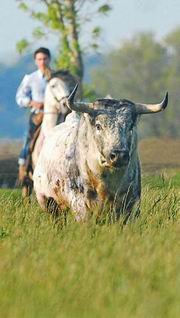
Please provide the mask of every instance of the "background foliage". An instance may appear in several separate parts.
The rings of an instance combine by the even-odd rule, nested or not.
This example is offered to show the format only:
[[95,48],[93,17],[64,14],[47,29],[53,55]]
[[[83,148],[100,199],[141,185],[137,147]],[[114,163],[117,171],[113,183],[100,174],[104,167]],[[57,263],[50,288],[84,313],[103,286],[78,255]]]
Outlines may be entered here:
[[[17,0],[20,9],[28,13],[33,19],[37,20],[40,24],[33,32],[34,38],[38,40],[45,36],[47,36],[48,32],[54,33],[59,40],[58,48],[56,56],[56,66],[62,68],[68,69],[75,75],[76,75],[81,83],[84,73],[83,54],[86,49],[82,44],[81,39],[85,29],[87,39],[89,37],[89,44],[87,40],[86,42],[88,46],[96,50],[98,47],[98,39],[101,33],[101,27],[95,24],[91,24],[87,30],[85,26],[100,16],[107,15],[111,9],[110,5],[111,1],[93,0],[42,0],[38,1],[38,4],[28,0]],[[23,39],[17,43],[17,48],[20,53],[24,51],[30,44],[27,39]]]
[[92,87],[96,88],[96,91],[99,96],[105,96],[108,92],[115,98],[126,98],[135,101],[147,103],[159,102],[168,90],[169,94],[169,105],[165,112],[160,114],[144,117],[140,129],[141,137],[153,135],[158,136],[180,136],[180,108],[179,104],[180,100],[180,29],[177,29],[161,41],[156,39],[154,35],[150,33],[137,34],[133,39],[124,42],[119,48],[110,51],[104,56],[101,66],[92,72]]

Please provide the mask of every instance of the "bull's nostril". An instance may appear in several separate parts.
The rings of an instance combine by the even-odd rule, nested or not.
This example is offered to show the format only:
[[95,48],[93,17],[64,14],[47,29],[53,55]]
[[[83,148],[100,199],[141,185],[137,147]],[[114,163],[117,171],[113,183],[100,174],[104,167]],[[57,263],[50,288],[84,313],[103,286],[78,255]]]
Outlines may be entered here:
[[113,153],[111,153],[110,156],[110,160],[112,161],[116,160],[117,156],[117,154]]
[[128,161],[129,159],[129,155],[128,151],[127,151],[121,150],[123,151],[115,151],[110,154],[110,159],[112,163],[115,163],[119,161]]

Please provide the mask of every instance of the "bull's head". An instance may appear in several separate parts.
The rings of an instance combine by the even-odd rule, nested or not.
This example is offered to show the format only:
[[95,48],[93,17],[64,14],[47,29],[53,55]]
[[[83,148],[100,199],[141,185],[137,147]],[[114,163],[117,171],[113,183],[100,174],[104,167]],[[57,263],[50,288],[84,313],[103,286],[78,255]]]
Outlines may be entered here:
[[99,99],[93,103],[88,103],[74,102],[74,97],[77,87],[77,85],[67,100],[67,104],[70,109],[76,111],[86,113],[91,127],[93,139],[94,140],[98,150],[98,159],[101,166],[112,167],[118,168],[127,165],[137,145],[137,139],[136,124],[138,115],[159,112],[166,108],[168,101],[168,92],[160,104],[144,104],[136,103],[126,100],[103,99]]

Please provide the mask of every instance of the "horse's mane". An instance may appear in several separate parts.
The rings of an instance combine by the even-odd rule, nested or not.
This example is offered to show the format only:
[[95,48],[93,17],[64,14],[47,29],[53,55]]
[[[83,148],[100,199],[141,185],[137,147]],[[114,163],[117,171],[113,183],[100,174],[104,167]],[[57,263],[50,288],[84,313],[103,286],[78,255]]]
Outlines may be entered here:
[[60,69],[56,71],[52,71],[52,73],[51,78],[58,77],[62,77],[60,76],[65,77],[63,76],[68,77],[66,76],[70,77],[68,76],[73,77],[74,77],[70,72],[69,70],[65,69]]

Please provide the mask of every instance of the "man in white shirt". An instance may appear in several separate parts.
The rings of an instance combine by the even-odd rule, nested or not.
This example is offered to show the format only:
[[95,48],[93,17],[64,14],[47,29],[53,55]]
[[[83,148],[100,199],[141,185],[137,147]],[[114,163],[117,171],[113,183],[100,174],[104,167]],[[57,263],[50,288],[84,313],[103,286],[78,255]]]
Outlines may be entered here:
[[24,170],[26,159],[28,155],[29,149],[29,144],[35,131],[36,131],[39,125],[35,124],[34,118],[36,113],[43,109],[44,105],[44,98],[47,82],[51,75],[51,71],[49,67],[51,56],[50,52],[47,48],[41,47],[34,52],[34,57],[35,63],[37,67],[37,70],[31,74],[25,75],[17,91],[16,100],[17,104],[21,107],[26,107],[31,109],[31,114],[29,120],[29,125],[28,134],[24,145],[20,155],[18,163],[19,163],[19,178],[21,181],[24,176]]

